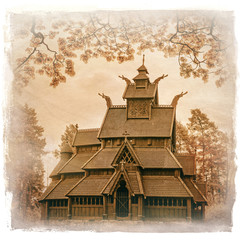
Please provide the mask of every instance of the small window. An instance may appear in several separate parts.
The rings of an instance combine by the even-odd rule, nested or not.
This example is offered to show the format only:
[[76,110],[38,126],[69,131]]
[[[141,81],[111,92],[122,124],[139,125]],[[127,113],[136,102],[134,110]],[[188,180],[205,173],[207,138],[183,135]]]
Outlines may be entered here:
[[84,197],[84,205],[88,204],[87,203],[87,199],[88,198]]
[[97,150],[97,146],[92,146],[92,150],[95,151]]
[[162,206],[162,198],[159,198],[159,206]]
[[138,197],[137,196],[133,196],[132,199],[132,204],[138,204]]
[[150,137],[147,141],[147,143],[149,146],[152,145],[152,139]]
[[79,204],[82,205],[83,205],[83,198],[80,198],[79,200]]
[[156,198],[154,198],[154,206],[158,206],[158,199]]
[[169,199],[168,204],[168,206],[172,206],[172,199]]
[[176,199],[173,199],[173,206],[177,206],[177,202]]
[[187,200],[185,198],[183,201],[183,206],[187,206]]
[[109,196],[109,203],[111,203],[112,205],[113,201],[113,196],[111,196],[113,195]]
[[165,206],[169,205],[167,203],[167,199],[164,199],[164,206]]
[[152,206],[153,206],[153,198],[150,198],[149,201],[149,205]]
[[104,198],[100,197],[100,205],[103,205],[103,199]]
[[178,206],[182,206],[182,202],[180,198],[178,201]]
[[95,202],[96,198],[94,196],[92,199],[92,204],[95,205]]
[[99,198],[97,196],[96,201],[96,205],[99,205],[100,201],[99,203]]
[[88,205],[91,205],[91,197],[88,197]]
[[121,139],[118,138],[116,141],[116,145],[118,145],[118,147],[121,143]]

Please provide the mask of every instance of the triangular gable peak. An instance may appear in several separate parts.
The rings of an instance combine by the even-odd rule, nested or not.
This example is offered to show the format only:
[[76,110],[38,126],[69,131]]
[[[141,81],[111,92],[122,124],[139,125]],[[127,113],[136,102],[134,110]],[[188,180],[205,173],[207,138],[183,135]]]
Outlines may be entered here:
[[124,164],[126,166],[139,166],[143,167],[134,150],[131,145],[127,139],[125,139],[125,140],[122,144],[111,165],[114,167],[120,166],[120,164]]
[[103,189],[101,193],[103,194],[112,195],[115,190],[120,186],[121,181],[125,181],[127,189],[128,189],[132,196],[136,195],[135,194],[134,188],[133,188],[127,172],[124,165],[122,165],[121,169],[117,170],[117,171],[113,177],[109,180],[107,184]]

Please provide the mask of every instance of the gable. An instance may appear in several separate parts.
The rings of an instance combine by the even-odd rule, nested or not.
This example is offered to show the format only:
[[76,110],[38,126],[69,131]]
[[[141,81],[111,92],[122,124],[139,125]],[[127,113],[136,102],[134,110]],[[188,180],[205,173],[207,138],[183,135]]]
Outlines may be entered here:
[[131,145],[126,138],[125,142],[123,142],[112,162],[112,165],[115,166],[116,166],[122,162],[125,164],[130,165],[135,165],[137,166],[142,165],[134,151],[134,150]]

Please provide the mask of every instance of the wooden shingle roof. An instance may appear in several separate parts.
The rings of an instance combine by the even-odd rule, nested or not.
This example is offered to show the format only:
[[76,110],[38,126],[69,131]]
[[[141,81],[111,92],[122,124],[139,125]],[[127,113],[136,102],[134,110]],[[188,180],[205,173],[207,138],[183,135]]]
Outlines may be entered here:
[[58,171],[65,165],[67,161],[63,159],[59,160],[59,161],[51,173],[49,177],[52,177],[58,175]]
[[63,180],[62,179],[57,182],[54,186],[55,187],[50,187],[49,185],[49,189],[47,192],[49,193],[44,194],[41,199],[42,200],[60,199],[67,199],[66,194],[79,180],[79,178],[67,178]]
[[106,169],[113,168],[111,165],[112,162],[119,149],[120,148],[103,148],[105,149],[100,149],[97,153],[93,155],[90,159],[83,167],[83,169]]
[[151,147],[147,148],[141,147],[143,148],[134,147],[134,150],[136,154],[140,160],[144,168],[172,168],[177,169],[182,168],[181,164],[180,164],[170,150],[166,148],[155,148]]
[[206,199],[207,195],[207,187],[206,183],[194,182],[198,188],[205,197]]
[[51,190],[52,192],[53,190],[57,185],[58,184],[59,184],[61,180],[53,180],[50,184],[46,189],[43,194],[42,194],[40,199],[38,200],[40,201],[44,200],[49,193],[50,195]]
[[180,179],[173,176],[143,176],[142,178],[144,190],[144,192],[146,196],[155,197],[193,197],[191,193]]
[[102,190],[102,193],[105,194],[112,194],[120,178],[122,177],[125,179],[126,183],[129,187],[131,192],[134,194],[143,194],[143,190],[141,178],[138,172],[136,171],[129,172],[125,170],[121,171],[119,169],[116,173],[115,171],[114,173],[109,180]]
[[137,172],[128,172],[128,176],[130,181],[131,186],[133,190],[134,194],[141,194],[140,188],[139,184],[140,186],[139,180],[137,176]]
[[75,135],[72,146],[81,146],[98,145],[96,144],[100,145],[100,141],[97,138],[98,133],[99,129],[80,129],[82,130],[78,130],[78,131]]
[[101,138],[106,138],[123,137],[123,133],[126,131],[129,133],[128,137],[170,137],[172,133],[173,124],[174,118],[174,109],[172,106],[152,107],[152,112],[151,119],[130,119],[126,120],[126,106],[115,107],[109,108],[106,114],[100,130],[98,137]]
[[70,159],[66,162],[58,172],[59,173],[73,173],[84,172],[84,169],[83,171],[82,166],[95,154],[92,152],[78,152],[80,153],[76,154]]
[[198,187],[191,179],[185,178],[183,180],[185,184],[191,192],[193,194],[193,198],[195,202],[207,202],[207,200],[204,195]]
[[175,156],[183,168],[183,171],[184,175],[195,175],[196,173],[196,168],[195,155],[187,155],[175,154]]
[[91,175],[89,176],[84,178],[71,189],[67,194],[67,196],[90,196],[88,195],[95,196],[100,196],[103,188],[111,177],[111,175]]
[[154,98],[157,90],[157,84],[149,84],[147,88],[143,89],[136,89],[136,85],[134,84],[130,84],[128,85],[127,85],[125,90],[123,94],[123,99],[134,98]]

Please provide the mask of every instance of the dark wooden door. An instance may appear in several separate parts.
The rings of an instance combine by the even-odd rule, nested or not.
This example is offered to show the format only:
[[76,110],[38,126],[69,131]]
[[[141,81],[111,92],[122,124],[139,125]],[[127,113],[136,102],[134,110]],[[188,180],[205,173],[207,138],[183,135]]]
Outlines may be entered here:
[[116,198],[116,213],[118,217],[128,217],[129,209],[129,194],[128,189],[124,186],[123,185],[118,188]]

